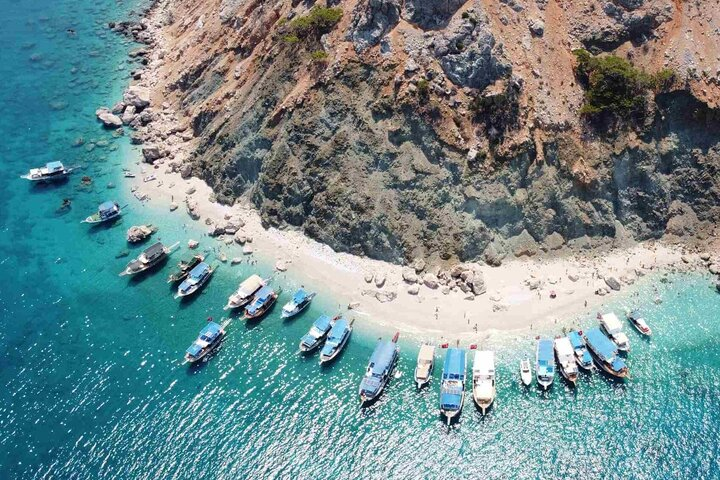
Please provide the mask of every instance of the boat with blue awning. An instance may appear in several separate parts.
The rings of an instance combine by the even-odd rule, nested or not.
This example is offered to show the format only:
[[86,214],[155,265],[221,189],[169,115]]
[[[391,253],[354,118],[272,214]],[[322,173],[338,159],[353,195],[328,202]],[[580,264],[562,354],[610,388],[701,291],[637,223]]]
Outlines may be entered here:
[[397,341],[399,337],[399,332],[397,331],[392,340],[379,340],[369,362],[359,388],[359,394],[362,405],[368,404],[379,397],[388,382],[396,364],[399,352]]
[[119,218],[122,214],[122,209],[117,202],[111,201],[106,201],[98,206],[98,211],[94,214],[89,216],[80,223],[96,224],[108,222]]
[[553,384],[555,373],[553,345],[553,341],[549,339],[540,339],[537,344],[536,359],[536,378],[539,385],[544,389],[548,389]]
[[314,322],[307,334],[303,336],[300,342],[300,351],[305,353],[313,351],[320,346],[327,337],[336,320],[326,315],[320,315]]
[[219,345],[225,335],[225,329],[230,322],[230,319],[221,324],[211,321],[201,330],[197,338],[186,351],[185,356],[185,361],[192,363],[199,361]]
[[327,338],[320,353],[319,363],[322,365],[335,359],[346,345],[351,335],[354,321],[349,322],[343,318],[338,318],[335,322],[327,336]]
[[301,287],[293,296],[292,300],[284,305],[282,311],[282,318],[290,318],[298,314],[308,307],[317,293],[309,293],[302,288]]
[[200,290],[208,281],[216,269],[205,262],[201,262],[189,272],[186,278],[178,287],[175,299],[189,296]]
[[277,292],[269,286],[263,286],[255,295],[251,303],[245,308],[244,317],[246,319],[256,319],[261,317],[266,314],[275,303],[279,295],[280,291]]
[[451,423],[452,419],[459,415],[462,409],[464,401],[467,362],[465,349],[456,348],[449,348],[444,363],[441,380],[440,391],[440,411],[441,415],[445,416],[448,425]]
[[61,161],[54,161],[52,162],[48,162],[44,167],[34,168],[30,169],[27,174],[21,176],[21,178],[34,182],[38,182],[38,183],[59,181],[65,179],[75,168],[66,168]]
[[604,334],[600,328],[593,328],[585,332],[584,339],[597,364],[607,373],[619,378],[624,378],[628,376],[629,370],[626,363],[619,355],[617,345]]
[[590,370],[594,369],[593,361],[591,356],[582,337],[581,333],[573,330],[569,332],[567,336],[573,348],[577,365],[584,370],[590,371]]

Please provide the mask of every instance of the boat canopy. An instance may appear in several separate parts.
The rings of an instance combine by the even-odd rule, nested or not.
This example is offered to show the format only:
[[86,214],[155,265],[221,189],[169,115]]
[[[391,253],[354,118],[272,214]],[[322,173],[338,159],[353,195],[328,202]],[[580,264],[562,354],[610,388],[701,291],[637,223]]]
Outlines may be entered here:
[[316,319],[313,324],[313,327],[317,328],[318,330],[322,332],[326,332],[330,327],[331,322],[331,318],[326,315],[322,315]]
[[490,351],[476,351],[474,356],[473,365],[473,376],[494,376],[495,372],[494,352]]
[[262,289],[258,291],[255,297],[257,302],[258,301],[261,303],[265,303],[274,293],[274,291],[269,287],[263,287]]
[[349,325],[346,319],[340,317],[334,324],[328,336],[327,343],[339,343],[343,338],[346,332],[349,328]]
[[188,277],[193,280],[198,281],[209,272],[210,267],[206,262],[201,262],[196,266],[189,272]]
[[442,380],[464,380],[465,376],[466,360],[466,354],[465,350],[458,348],[450,348],[447,353],[444,364],[442,376]]
[[46,169],[48,173],[54,173],[59,171],[63,171],[64,167],[62,163],[58,161],[54,161],[46,164]]
[[614,334],[620,332],[622,329],[622,325],[620,321],[616,315],[613,312],[602,315],[601,322],[604,326],[606,330],[609,334]]
[[208,342],[213,341],[217,337],[221,330],[221,326],[214,322],[209,322],[200,332],[199,338]]
[[376,347],[372,355],[369,363],[369,367],[373,376],[382,376],[389,368],[395,356],[396,346],[392,341],[380,341]]
[[202,350],[202,346],[199,344],[194,342],[186,351],[189,355],[195,357],[199,354],[200,354]]
[[307,296],[308,298],[308,294],[304,289],[300,289],[294,294],[293,299],[293,303],[297,304],[301,303],[306,300]]
[[245,297],[252,295],[255,292],[262,287],[264,282],[260,276],[256,274],[249,277],[240,284],[238,291],[238,293]]
[[434,359],[435,348],[433,345],[423,344],[420,348],[418,355],[418,364],[431,364]]
[[455,411],[460,409],[462,405],[462,386],[456,386],[456,387],[444,389],[440,396],[440,403],[443,410],[451,411]]
[[103,214],[107,214],[113,212],[116,208],[116,203],[112,201],[106,201],[99,205],[98,210],[101,215]]
[[597,356],[601,358],[601,360],[608,361],[612,360],[612,358],[617,356],[617,346],[598,328],[592,328],[585,333],[585,338]]
[[147,259],[152,259],[164,252],[164,245],[160,242],[158,242],[145,249],[143,253]]
[[542,376],[548,375],[554,373],[553,358],[553,342],[549,339],[542,339],[538,341],[537,352],[537,362],[538,374]]
[[567,337],[556,338],[554,345],[559,358],[572,357],[574,356],[574,350],[570,341]]
[[580,349],[584,347],[585,346],[583,341],[579,333],[578,332],[573,330],[568,333],[567,337],[569,340],[571,344],[574,349]]

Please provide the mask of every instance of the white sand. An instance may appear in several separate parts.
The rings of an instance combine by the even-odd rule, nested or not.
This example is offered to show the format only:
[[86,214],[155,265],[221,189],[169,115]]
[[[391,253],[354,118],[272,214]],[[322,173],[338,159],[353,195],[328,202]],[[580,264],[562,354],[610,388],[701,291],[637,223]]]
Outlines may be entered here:
[[[177,173],[164,173],[166,167],[162,164],[157,170],[145,164],[136,166],[138,177],[130,184],[138,186],[138,193],[147,194],[156,207],[169,208],[172,195],[179,207],[172,215],[182,216],[182,221],[192,222],[186,211],[184,199],[189,188],[194,187],[197,191],[189,197],[197,202],[201,228],[205,228],[205,219],[210,218],[220,225],[227,224],[226,215],[244,220],[243,233],[253,237],[253,254],[273,263],[286,260],[290,274],[305,285],[313,285],[347,305],[354,304],[355,316],[379,325],[419,336],[473,337],[495,331],[522,331],[547,329],[554,325],[569,325],[579,316],[598,311],[605,303],[629,288],[624,282],[621,291],[601,297],[594,292],[601,287],[610,290],[602,278],[606,276],[635,280],[639,275],[682,264],[680,250],[659,244],[639,245],[629,250],[604,253],[598,258],[560,258],[552,260],[511,260],[496,268],[482,265],[488,292],[468,301],[467,295],[459,291],[442,294],[442,287],[434,290],[421,285],[419,295],[410,295],[402,278],[403,267],[335,251],[310,239],[296,231],[265,230],[261,225],[258,213],[248,206],[223,206],[210,201],[211,189],[199,179],[183,180]],[[398,293],[396,299],[385,304],[362,292],[379,290]],[[365,281],[367,273],[387,275],[386,285],[380,289]],[[541,286],[533,291],[527,284],[526,280],[541,280]],[[143,183],[141,176],[154,173],[159,180]],[[578,281],[570,281],[568,275],[577,275]],[[555,291],[558,298],[550,299],[550,291]],[[146,174],[139,174],[142,167]]]

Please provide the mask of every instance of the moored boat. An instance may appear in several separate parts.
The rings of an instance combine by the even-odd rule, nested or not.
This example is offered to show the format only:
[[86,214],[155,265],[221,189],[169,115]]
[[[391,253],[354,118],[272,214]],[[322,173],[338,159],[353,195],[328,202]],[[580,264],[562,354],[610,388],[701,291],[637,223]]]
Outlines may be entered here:
[[627,366],[623,359],[619,356],[616,344],[609,339],[599,328],[593,328],[585,332],[584,338],[589,350],[592,354],[596,362],[603,370],[609,374],[619,378],[624,378],[628,376],[629,371]]
[[594,369],[593,359],[588,351],[582,336],[582,333],[573,330],[569,332],[567,336],[572,346],[577,365],[582,369],[588,371]]
[[351,335],[354,321],[349,322],[343,318],[338,318],[334,323],[321,350],[320,354],[319,363],[322,364],[330,362],[336,358],[346,345]]
[[197,338],[186,351],[185,356],[185,361],[192,363],[199,361],[219,345],[225,335],[225,329],[230,322],[230,319],[220,324],[215,322],[209,321],[207,325],[201,330]]
[[302,287],[294,294],[292,299],[283,306],[281,314],[282,318],[290,318],[297,315],[309,306],[316,294],[317,293],[308,293]]
[[551,386],[554,380],[555,373],[553,349],[553,342],[549,339],[540,339],[537,344],[536,359],[536,378],[539,385],[546,390]]
[[253,274],[241,283],[238,288],[229,298],[224,310],[231,310],[247,306],[258,291],[267,284],[267,281],[262,279],[259,275]]
[[80,223],[96,224],[108,222],[119,218],[122,214],[122,209],[119,204],[113,201],[106,201],[98,206],[98,211],[94,214],[89,216]]
[[270,310],[270,309],[275,303],[279,295],[280,291],[277,292],[268,286],[264,286],[254,296],[252,302],[245,308],[244,317],[246,319],[256,319],[261,317]]
[[496,396],[496,376],[495,369],[494,352],[490,351],[477,351],[474,356],[473,367],[473,399],[484,415],[486,411],[492,404]]
[[326,315],[320,315],[314,322],[307,334],[302,337],[299,346],[301,352],[306,353],[313,351],[320,346],[327,337],[336,320]]
[[465,350],[460,348],[449,348],[445,359],[442,373],[440,391],[440,412],[445,418],[449,426],[453,418],[458,417],[464,404],[467,361]]
[[57,181],[65,179],[75,168],[66,168],[61,161],[55,161],[53,162],[49,162],[43,167],[33,168],[26,174],[21,176],[21,178],[34,182],[40,183]]
[[175,299],[189,296],[197,292],[207,283],[214,272],[216,268],[204,262],[201,262],[189,272],[187,276],[178,287]]
[[528,386],[532,383],[532,373],[530,359],[523,359],[520,363],[520,374],[523,385]]
[[185,279],[190,271],[199,264],[204,261],[205,257],[200,254],[193,256],[189,261],[181,260],[177,265],[178,269],[169,275],[167,283],[174,283],[179,282]]
[[601,327],[604,332],[617,346],[619,351],[624,352],[630,352],[630,345],[629,340],[625,333],[622,330],[622,324],[618,318],[613,312],[603,314],[598,316]]
[[647,336],[652,336],[652,331],[641,314],[638,310],[633,310],[627,314],[627,318],[633,325],[640,334]]
[[554,348],[556,360],[562,376],[574,386],[577,382],[579,370],[575,358],[575,352],[568,337],[562,337],[554,339]]
[[389,380],[396,365],[399,352],[397,344],[399,333],[398,331],[391,340],[379,340],[367,366],[366,371],[361,381],[359,389],[359,394],[361,405],[365,405],[377,399],[383,391]]
[[157,265],[173,251],[177,247],[179,243],[177,243],[169,247],[165,247],[161,242],[157,242],[144,250],[140,256],[128,263],[125,269],[119,274],[120,276],[133,275],[150,270],[153,267]]
[[419,390],[425,385],[428,384],[431,378],[434,365],[435,354],[436,346],[428,344],[423,344],[420,348],[417,359],[417,362],[414,374],[415,382]]

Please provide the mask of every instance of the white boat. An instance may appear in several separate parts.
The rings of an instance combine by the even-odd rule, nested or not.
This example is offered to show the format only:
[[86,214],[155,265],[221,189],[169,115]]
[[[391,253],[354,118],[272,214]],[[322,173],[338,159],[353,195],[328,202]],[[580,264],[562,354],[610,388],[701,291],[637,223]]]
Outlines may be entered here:
[[473,399],[484,415],[493,402],[496,396],[496,384],[495,371],[494,352],[490,351],[477,351],[474,356],[473,369]]
[[89,216],[80,222],[82,223],[95,224],[110,222],[119,218],[122,214],[122,208],[117,202],[111,201],[106,201],[98,206],[98,212]]
[[415,381],[418,389],[421,389],[424,385],[428,384],[431,378],[434,365],[435,349],[435,345],[423,344],[420,348],[417,359],[417,363],[414,374]]
[[646,322],[638,310],[634,310],[627,314],[628,319],[633,325],[639,333],[648,337],[652,335],[652,330]]
[[554,344],[555,356],[561,373],[563,377],[574,385],[576,384],[579,372],[575,357],[575,352],[569,338],[565,337],[561,337],[554,340]]
[[281,314],[282,318],[290,318],[296,316],[309,306],[316,294],[317,293],[308,293],[302,288],[296,292],[291,300],[284,305]]
[[230,310],[244,307],[250,303],[254,296],[262,287],[266,286],[267,281],[262,279],[259,275],[253,274],[241,283],[238,288],[229,298],[224,310]]
[[66,168],[60,161],[48,162],[44,167],[34,168],[30,169],[28,173],[20,177],[33,182],[51,182],[65,179],[75,168]]
[[624,352],[630,352],[630,345],[629,340],[625,333],[622,330],[622,324],[618,317],[614,313],[610,312],[599,316],[600,326],[605,333],[617,346],[619,351]]
[[520,361],[520,374],[523,385],[528,386],[532,383],[532,375],[531,364],[529,359],[525,359]]

